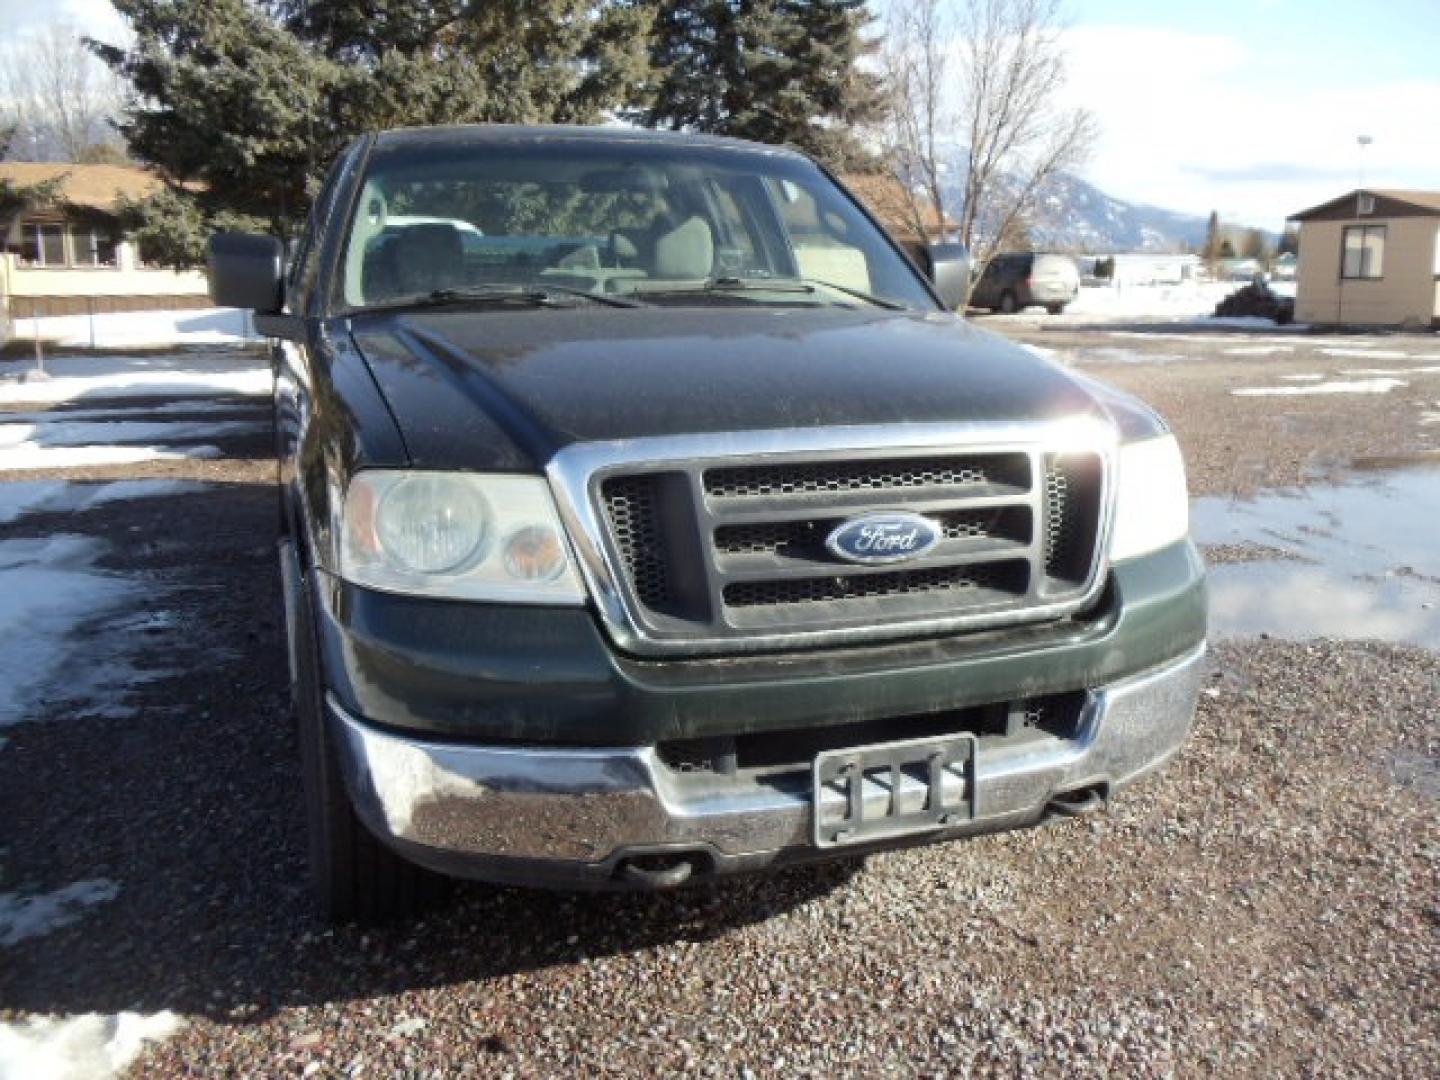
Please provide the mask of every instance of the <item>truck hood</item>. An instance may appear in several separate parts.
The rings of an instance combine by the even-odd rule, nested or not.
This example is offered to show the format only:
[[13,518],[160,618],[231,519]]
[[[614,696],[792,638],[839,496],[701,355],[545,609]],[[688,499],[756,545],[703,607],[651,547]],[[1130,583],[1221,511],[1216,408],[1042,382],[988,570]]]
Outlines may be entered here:
[[412,465],[428,468],[535,470],[570,443],[680,434],[919,422],[1032,420],[1109,414],[1101,399],[1057,365],[951,315],[841,309],[751,309],[730,305],[707,308],[617,309],[590,307],[560,310],[410,313],[354,318],[350,331],[397,419]]

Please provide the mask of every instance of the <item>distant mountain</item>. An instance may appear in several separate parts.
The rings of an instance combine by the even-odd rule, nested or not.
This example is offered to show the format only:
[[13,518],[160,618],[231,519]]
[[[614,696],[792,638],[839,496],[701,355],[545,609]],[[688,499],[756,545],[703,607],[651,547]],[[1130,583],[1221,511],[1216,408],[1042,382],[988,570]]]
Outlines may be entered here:
[[1208,218],[1120,200],[1107,195],[1092,184],[1072,174],[1061,174],[1047,186],[1029,223],[1035,246],[1096,253],[1123,252],[1172,252],[1188,248],[1197,249],[1204,244]]
[[[1046,186],[1028,223],[1034,247],[1086,253],[1177,252],[1187,248],[1198,249],[1204,243],[1208,218],[1125,201],[1107,195],[1092,184],[1071,173],[1061,173]],[[947,193],[952,206],[961,201],[958,186]]]

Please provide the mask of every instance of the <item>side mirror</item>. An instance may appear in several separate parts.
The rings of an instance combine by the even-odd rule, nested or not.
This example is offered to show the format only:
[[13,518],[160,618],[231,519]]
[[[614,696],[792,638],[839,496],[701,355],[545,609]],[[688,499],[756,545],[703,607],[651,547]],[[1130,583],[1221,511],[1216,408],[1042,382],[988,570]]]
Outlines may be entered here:
[[283,281],[284,251],[281,242],[274,237],[252,233],[226,232],[213,235],[209,246],[209,294],[218,306],[249,309],[259,316],[279,314],[283,305]]
[[970,255],[963,245],[950,243],[930,244],[925,252],[929,277],[947,310],[956,311],[967,299],[971,266]]

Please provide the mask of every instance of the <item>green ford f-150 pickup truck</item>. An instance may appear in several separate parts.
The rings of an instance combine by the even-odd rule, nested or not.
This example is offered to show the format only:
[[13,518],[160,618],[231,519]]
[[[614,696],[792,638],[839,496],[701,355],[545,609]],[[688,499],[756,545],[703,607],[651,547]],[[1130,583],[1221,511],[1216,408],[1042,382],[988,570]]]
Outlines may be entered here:
[[1091,810],[1178,750],[1193,720],[1205,634],[1204,568],[1190,540],[1182,459],[1164,423],[1141,403],[973,327],[954,314],[968,269],[962,250],[940,245],[913,262],[833,176],[799,152],[727,140],[608,129],[477,127],[392,131],[359,139],[338,159],[288,260],[274,238],[224,233],[212,242],[211,288],[218,303],[249,308],[273,345],[283,533],[282,563],[316,892],[331,918],[377,917],[407,909],[441,874],[560,887],[666,887],[732,872],[1016,827]]

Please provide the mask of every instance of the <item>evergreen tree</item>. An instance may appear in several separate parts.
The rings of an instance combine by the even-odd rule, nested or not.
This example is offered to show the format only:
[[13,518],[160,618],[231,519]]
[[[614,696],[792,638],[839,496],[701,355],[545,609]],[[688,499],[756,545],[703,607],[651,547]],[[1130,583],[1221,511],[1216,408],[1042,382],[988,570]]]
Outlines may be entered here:
[[[0,238],[7,237],[15,221],[26,210],[54,203],[58,197],[63,176],[35,184],[23,185],[0,177]],[[16,135],[16,126],[9,125],[0,127],[0,161],[5,158]]]
[[1207,223],[1205,240],[1200,252],[1201,258],[1205,265],[1213,269],[1214,265],[1218,259],[1221,240],[1221,233],[1218,212],[1212,209]]
[[1255,259],[1262,265],[1268,265],[1271,255],[1269,242],[1264,232],[1257,228],[1250,228],[1244,232],[1241,245],[1241,252],[1245,257]]
[[800,147],[837,166],[858,167],[868,158],[853,135],[853,127],[877,120],[883,110],[879,79],[860,68],[859,61],[872,47],[861,35],[872,18],[860,0],[661,0],[655,18],[650,57],[654,75],[647,88],[644,106],[630,114],[648,127],[701,131]]
[[133,94],[120,127],[134,156],[155,168],[168,181],[169,191],[127,209],[146,256],[181,266],[203,261],[205,239],[215,227],[262,227],[283,237],[294,234],[336,153],[363,131],[402,125],[477,122],[593,122],[628,99],[647,62],[644,44],[650,13],[646,5],[623,0],[424,0],[211,0],[113,0],[135,35],[128,48],[92,43],[98,55],[129,81]]

